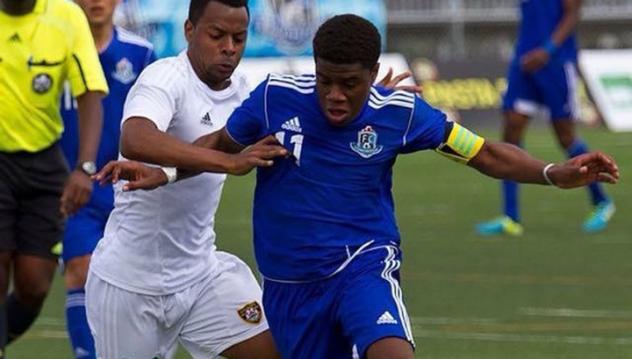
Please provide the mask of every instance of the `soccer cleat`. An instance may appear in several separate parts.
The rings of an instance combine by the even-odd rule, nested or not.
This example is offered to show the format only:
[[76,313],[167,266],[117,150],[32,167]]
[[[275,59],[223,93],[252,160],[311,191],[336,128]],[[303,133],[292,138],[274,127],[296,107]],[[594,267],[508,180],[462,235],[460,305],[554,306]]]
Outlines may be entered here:
[[502,216],[487,222],[480,223],[476,225],[476,230],[478,234],[486,236],[506,234],[512,236],[521,236],[523,233],[523,228],[521,224],[513,220],[507,216]]
[[607,200],[599,203],[590,214],[583,224],[583,229],[585,232],[592,233],[598,232],[603,230],[606,228],[609,221],[614,214],[616,209],[614,204],[611,200]]

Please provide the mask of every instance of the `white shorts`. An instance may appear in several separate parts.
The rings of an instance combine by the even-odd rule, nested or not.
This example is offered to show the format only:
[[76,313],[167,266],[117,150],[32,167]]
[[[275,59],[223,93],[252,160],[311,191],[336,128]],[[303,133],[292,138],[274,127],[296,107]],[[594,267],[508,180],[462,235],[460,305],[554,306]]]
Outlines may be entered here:
[[159,296],[145,295],[128,291],[112,285],[92,273],[89,274],[86,286],[86,307],[89,324],[95,340],[97,355],[99,359],[128,359],[166,358],[170,349],[178,342],[189,352],[194,359],[216,357],[232,346],[257,335],[269,328],[261,306],[261,290],[254,276],[248,266],[238,258],[225,252],[216,252],[219,261],[218,272],[213,276],[208,276],[185,290],[174,294]]

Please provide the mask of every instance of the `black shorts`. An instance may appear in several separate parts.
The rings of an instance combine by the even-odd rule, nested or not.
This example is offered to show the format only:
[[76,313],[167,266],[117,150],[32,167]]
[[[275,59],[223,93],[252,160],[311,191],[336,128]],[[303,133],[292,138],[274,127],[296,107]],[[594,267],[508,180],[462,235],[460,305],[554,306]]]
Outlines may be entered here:
[[59,145],[55,145],[36,153],[21,152],[13,153],[6,153],[0,152],[0,251],[9,251],[56,260],[57,255],[54,251],[56,245],[62,240],[64,227],[64,220],[60,210],[60,200],[65,182],[69,173],[68,167]]

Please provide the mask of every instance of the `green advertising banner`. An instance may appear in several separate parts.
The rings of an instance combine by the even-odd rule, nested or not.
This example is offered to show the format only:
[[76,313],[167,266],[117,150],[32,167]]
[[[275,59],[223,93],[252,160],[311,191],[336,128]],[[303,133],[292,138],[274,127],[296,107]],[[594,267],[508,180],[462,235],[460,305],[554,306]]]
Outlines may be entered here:
[[580,53],[579,64],[589,90],[594,99],[606,125],[613,131],[632,131],[632,50],[585,50]]

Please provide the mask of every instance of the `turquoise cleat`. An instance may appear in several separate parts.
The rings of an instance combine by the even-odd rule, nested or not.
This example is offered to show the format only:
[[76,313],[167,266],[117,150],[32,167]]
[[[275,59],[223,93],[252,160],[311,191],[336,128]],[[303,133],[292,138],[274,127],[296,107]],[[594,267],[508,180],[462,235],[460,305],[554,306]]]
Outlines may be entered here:
[[609,221],[615,213],[616,208],[613,202],[609,200],[598,203],[583,224],[583,230],[588,233],[593,233],[601,231],[605,229]]
[[523,228],[521,224],[513,220],[507,216],[502,216],[497,218],[490,221],[481,223],[476,225],[476,229],[477,233],[484,236],[499,235],[506,234],[512,236],[521,236],[523,233]]

